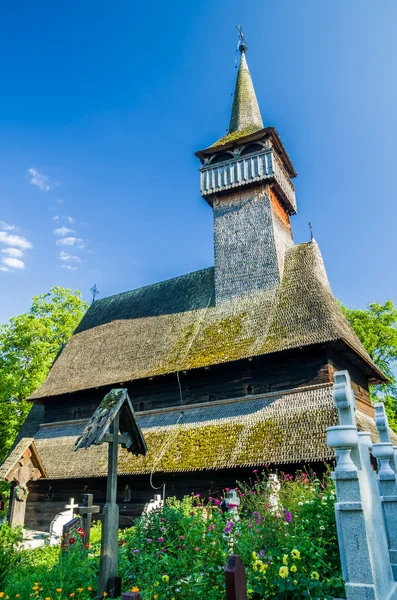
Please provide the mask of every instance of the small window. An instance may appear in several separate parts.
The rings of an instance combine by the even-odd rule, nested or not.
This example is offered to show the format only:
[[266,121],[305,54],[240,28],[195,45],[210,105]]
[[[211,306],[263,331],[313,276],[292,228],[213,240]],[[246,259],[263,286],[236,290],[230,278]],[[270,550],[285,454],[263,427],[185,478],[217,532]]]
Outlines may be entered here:
[[225,152],[214,156],[212,159],[210,164],[212,165],[227,161],[229,161],[233,159],[233,154],[231,153]]
[[255,144],[249,144],[241,151],[240,156],[242,156],[258,152],[263,151],[263,146],[259,144],[253,143]]
[[247,394],[251,395],[252,393],[253,395],[253,386],[249,385],[247,387]]

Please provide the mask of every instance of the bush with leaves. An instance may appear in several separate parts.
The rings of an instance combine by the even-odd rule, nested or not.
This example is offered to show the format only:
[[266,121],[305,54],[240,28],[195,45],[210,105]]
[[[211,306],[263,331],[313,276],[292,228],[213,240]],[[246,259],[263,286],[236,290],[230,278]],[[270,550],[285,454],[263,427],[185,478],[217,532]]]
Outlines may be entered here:
[[22,532],[21,528],[10,528],[7,523],[0,526],[0,589],[9,573],[15,568],[20,559],[20,555],[19,552],[22,541]]

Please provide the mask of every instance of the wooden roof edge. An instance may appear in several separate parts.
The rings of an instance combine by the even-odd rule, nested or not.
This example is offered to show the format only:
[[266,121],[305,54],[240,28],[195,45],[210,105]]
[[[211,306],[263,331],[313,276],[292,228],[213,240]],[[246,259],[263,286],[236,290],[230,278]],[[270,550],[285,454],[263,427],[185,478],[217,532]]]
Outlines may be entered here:
[[47,472],[44,465],[37,448],[34,440],[33,439],[29,447],[32,453],[32,457],[34,456],[35,460],[37,464],[37,468],[42,472],[42,476],[43,478],[47,478]]

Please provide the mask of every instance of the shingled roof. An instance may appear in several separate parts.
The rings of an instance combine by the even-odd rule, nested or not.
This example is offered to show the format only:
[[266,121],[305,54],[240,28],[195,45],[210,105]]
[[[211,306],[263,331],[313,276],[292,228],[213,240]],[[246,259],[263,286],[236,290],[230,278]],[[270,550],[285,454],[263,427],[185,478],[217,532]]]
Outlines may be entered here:
[[133,380],[232,361],[310,345],[341,340],[366,362],[375,379],[384,380],[384,376],[373,363],[349,325],[332,294],[318,245],[313,241],[293,247],[287,252],[282,283],[279,289],[261,292],[224,302],[216,307],[214,301],[214,270],[211,268],[97,301],[90,308],[75,333],[57,359],[44,383],[30,398],[35,400],[86,389],[116,384]]
[[[326,441],[326,427],[338,424],[338,417],[333,401],[331,383],[299,389],[276,392],[232,400],[184,406],[182,415],[180,407],[136,414],[148,447],[147,456],[133,456],[124,449],[119,449],[119,474],[145,474],[154,472],[178,472],[276,464],[282,464],[330,460],[334,458],[333,450],[328,447]],[[107,445],[92,446],[87,450],[73,452],[74,444],[86,425],[86,419],[61,423],[45,424],[38,427],[34,437],[36,446],[50,479],[62,478],[98,477],[107,475]],[[374,419],[357,409],[356,417],[359,430],[369,431],[374,442],[379,440]],[[393,443],[397,442],[397,436],[391,432]]]

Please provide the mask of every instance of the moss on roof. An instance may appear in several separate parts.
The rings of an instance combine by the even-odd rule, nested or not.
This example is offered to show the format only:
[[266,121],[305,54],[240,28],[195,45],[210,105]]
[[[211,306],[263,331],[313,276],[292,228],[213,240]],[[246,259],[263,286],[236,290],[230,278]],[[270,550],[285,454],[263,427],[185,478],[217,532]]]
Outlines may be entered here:
[[143,378],[222,363],[314,344],[343,340],[363,358],[374,372],[380,374],[350,327],[333,296],[327,278],[318,245],[314,241],[292,247],[287,253],[282,284],[279,289],[253,293],[214,306],[214,273],[212,268],[95,302],[53,366],[46,380],[31,398],[36,399]]

